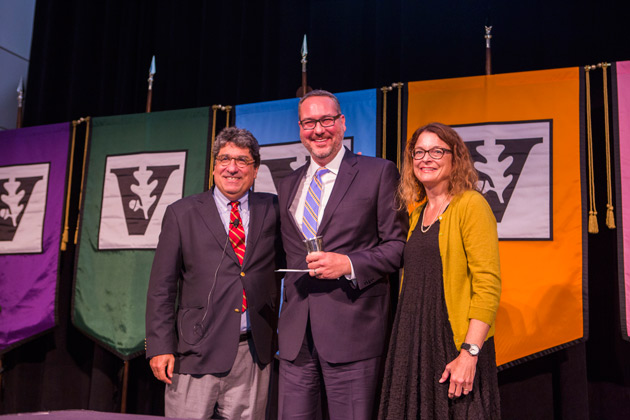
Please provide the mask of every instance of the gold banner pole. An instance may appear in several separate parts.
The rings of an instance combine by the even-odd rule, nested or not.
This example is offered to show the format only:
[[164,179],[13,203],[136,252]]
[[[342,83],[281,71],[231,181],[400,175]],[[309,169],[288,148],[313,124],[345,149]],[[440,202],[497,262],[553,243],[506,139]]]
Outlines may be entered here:
[[401,170],[402,162],[401,158],[402,136],[402,88],[405,84],[401,82],[393,83],[392,86],[394,88],[398,88],[397,116],[397,166],[400,173]]
[[61,251],[66,251],[69,238],[69,226],[70,198],[72,183],[73,174],[74,156],[74,152],[75,146],[77,125],[80,123],[76,120],[72,122],[72,137],[70,149],[70,160],[68,178],[68,182],[66,196],[65,212],[64,221],[64,228],[62,236],[61,246],[60,247]]
[[208,184],[208,188],[211,189],[213,185],[213,174],[214,164],[213,151],[214,143],[216,135],[216,123],[217,111],[222,108],[222,105],[212,105],[213,114],[212,119],[211,139],[210,150],[210,170]]
[[230,127],[230,111],[232,110],[232,106],[226,105],[228,106],[224,106],[223,109],[226,113],[226,127]]
[[74,237],[74,244],[77,245],[79,231],[81,210],[82,201],[82,197],[84,185],[86,165],[88,147],[89,143],[90,123],[90,117],[88,117],[79,119],[78,121],[79,123],[86,122],[86,129],[84,149],[81,178],[79,198],[78,211],[77,224]]
[[386,159],[386,151],[387,123],[387,93],[392,90],[392,86],[385,86],[380,89],[383,93],[383,111],[382,134],[382,152],[381,154],[383,159]]

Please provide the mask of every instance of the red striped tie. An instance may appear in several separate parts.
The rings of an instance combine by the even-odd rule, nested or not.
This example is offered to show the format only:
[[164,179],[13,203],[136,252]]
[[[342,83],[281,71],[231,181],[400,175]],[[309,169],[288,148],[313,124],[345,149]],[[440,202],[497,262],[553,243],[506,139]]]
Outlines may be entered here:
[[[229,239],[236,254],[239,262],[242,267],[245,251],[245,233],[238,207],[240,203],[237,201],[230,202],[231,208],[229,230]],[[244,312],[247,308],[247,304],[245,290],[243,289],[242,309]]]

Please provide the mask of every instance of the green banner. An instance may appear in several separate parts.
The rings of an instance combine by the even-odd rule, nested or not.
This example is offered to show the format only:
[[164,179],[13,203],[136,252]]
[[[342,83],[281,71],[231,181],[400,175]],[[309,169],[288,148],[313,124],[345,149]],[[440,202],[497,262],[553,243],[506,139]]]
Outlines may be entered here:
[[99,343],[126,361],[144,352],[146,294],[154,252],[159,236],[163,214],[167,206],[182,197],[203,191],[207,183],[207,166],[209,150],[209,107],[193,109],[99,118],[93,118],[82,204],[73,300],[72,318],[75,326]]

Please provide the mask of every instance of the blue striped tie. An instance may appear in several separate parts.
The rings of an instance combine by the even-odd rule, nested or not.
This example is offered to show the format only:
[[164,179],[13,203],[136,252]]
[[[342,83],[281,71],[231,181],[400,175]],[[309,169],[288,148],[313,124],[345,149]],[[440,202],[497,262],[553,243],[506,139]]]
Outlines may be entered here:
[[305,203],[302,224],[302,232],[306,238],[312,238],[317,236],[318,222],[318,216],[323,187],[321,176],[330,171],[326,168],[319,168],[315,174],[310,184]]

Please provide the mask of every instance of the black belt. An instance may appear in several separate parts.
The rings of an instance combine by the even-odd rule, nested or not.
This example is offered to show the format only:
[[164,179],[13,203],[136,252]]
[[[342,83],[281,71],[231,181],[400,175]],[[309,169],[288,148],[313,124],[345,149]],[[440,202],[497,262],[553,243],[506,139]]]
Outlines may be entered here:
[[246,341],[252,337],[251,331],[247,331],[246,333],[241,333],[239,337],[239,342],[241,342]]

